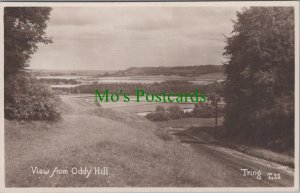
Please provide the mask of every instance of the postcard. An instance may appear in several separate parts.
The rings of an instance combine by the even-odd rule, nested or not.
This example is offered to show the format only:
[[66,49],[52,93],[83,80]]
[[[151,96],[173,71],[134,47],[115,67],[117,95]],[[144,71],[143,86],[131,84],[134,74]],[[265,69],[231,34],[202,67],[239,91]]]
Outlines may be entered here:
[[258,2],[242,1],[231,2],[221,1],[217,2],[12,2],[1,2],[1,78],[1,131],[0,192],[8,193],[15,192],[176,192],[281,191],[294,191],[299,189],[299,1],[262,1]]

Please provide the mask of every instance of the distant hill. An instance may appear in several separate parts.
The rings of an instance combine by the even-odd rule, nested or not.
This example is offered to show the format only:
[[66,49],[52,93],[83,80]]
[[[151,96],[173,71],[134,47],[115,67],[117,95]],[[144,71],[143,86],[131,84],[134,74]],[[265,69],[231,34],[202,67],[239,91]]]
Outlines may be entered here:
[[222,65],[201,65],[197,66],[186,66],[166,67],[132,67],[125,70],[118,71],[109,75],[114,76],[134,76],[143,75],[147,76],[152,75],[163,75],[167,76],[174,75],[189,77],[199,76],[201,75],[215,73],[223,73],[224,71],[224,66]]
[[36,76],[59,76],[66,75],[87,76],[102,76],[100,77],[107,76],[157,76],[162,75],[167,76],[176,75],[186,77],[195,77],[210,74],[214,74],[218,75],[218,77],[223,75],[224,71],[224,65],[200,65],[196,66],[183,66],[165,67],[161,66],[157,67],[131,67],[127,69],[123,70],[114,71],[96,70],[57,70],[27,69]]
[[109,70],[57,70],[39,69],[26,69],[29,71],[34,75],[37,76],[74,76],[88,76],[105,75],[114,73],[117,71]]

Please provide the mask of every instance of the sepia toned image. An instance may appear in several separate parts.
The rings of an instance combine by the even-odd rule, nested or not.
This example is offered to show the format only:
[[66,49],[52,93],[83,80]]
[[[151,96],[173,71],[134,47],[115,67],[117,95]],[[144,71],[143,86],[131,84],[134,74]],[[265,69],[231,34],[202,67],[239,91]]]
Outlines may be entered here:
[[31,4],[13,3],[2,4],[4,77],[3,141],[4,169],[2,179],[5,192],[15,188],[48,188],[87,188],[140,188],[145,191],[152,187],[164,192],[171,188],[195,188],[198,192],[206,188],[239,188],[243,190],[249,188],[263,188],[295,190],[298,186],[299,116],[298,112],[299,30],[299,2],[287,2],[269,4],[233,3],[153,3],[35,3]]

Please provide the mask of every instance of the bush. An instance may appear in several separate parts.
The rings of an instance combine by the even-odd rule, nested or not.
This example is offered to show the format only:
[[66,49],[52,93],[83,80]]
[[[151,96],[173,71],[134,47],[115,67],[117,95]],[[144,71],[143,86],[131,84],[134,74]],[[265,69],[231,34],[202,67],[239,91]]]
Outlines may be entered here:
[[169,114],[170,119],[180,119],[182,118],[184,113],[178,105],[173,105],[175,106],[171,106],[168,108]]
[[156,112],[166,112],[165,108],[163,107],[165,106],[159,105],[157,106],[156,107]]
[[168,115],[166,111],[162,112],[155,111],[157,112],[153,112],[146,115],[146,118],[152,121],[163,121],[168,120]]
[[168,114],[165,108],[163,107],[165,106],[159,105],[155,107],[157,108],[156,109],[155,112],[150,113],[146,115],[146,118],[152,121],[164,121],[169,119]]
[[[195,107],[191,113],[190,117],[191,116],[195,117],[208,118],[215,117],[215,106],[203,104],[204,105],[195,104]],[[222,116],[224,115],[224,111],[223,107],[218,107],[218,117]]]
[[[146,115],[146,118],[152,121],[165,121],[171,119],[180,119],[186,117],[193,117],[206,118],[210,118],[215,117],[215,107],[211,105],[203,104],[195,104],[195,108],[190,112],[185,112],[181,110],[180,106],[176,105],[171,106],[166,110],[163,106],[159,105],[156,108],[155,112],[150,113]],[[218,107],[218,117],[223,116],[224,116],[224,111],[223,107]]]
[[194,116],[196,117],[207,118],[214,117],[215,115],[215,108],[211,106],[206,105],[202,105],[202,106],[198,108],[194,108],[193,111]]
[[[41,84],[35,79],[31,78],[27,78],[25,74],[21,75],[19,74],[15,76],[8,81],[6,81],[5,90],[5,118],[9,119],[26,120],[54,120],[59,118],[61,113],[60,106],[61,102],[60,98],[55,95],[54,94],[50,87]],[[10,83],[8,86],[8,82]]]

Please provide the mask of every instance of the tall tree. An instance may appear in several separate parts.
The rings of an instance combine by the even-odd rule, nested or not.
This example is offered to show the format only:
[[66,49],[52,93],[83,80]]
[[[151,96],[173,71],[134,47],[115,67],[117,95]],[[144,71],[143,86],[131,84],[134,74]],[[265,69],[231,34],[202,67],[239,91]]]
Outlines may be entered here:
[[4,11],[4,67],[5,77],[9,77],[9,76],[14,74],[28,66],[28,62],[32,55],[38,48],[37,43],[50,43],[51,39],[46,36],[45,30],[47,26],[47,22],[49,19],[51,8],[45,7],[6,7]]
[[225,127],[229,135],[237,135],[244,139],[254,140],[259,144],[265,145],[279,137],[285,137],[285,145],[293,146],[294,116],[294,22],[294,10],[290,7],[253,7],[245,8],[237,14],[237,20],[234,24],[233,30],[231,36],[227,38],[227,43],[224,54],[227,58],[225,65],[225,72],[227,76],[225,91],[226,108],[225,123]]

